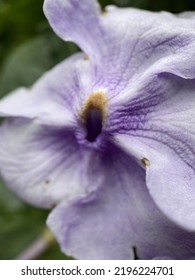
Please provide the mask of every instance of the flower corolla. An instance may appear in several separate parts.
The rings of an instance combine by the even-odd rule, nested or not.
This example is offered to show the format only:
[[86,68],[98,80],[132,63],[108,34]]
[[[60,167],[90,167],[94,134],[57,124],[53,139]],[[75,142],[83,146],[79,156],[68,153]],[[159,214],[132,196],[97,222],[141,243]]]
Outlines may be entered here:
[[0,129],[0,174],[10,188],[26,201],[39,207],[53,208],[47,222],[65,253],[81,259],[133,259],[135,250],[138,257],[142,259],[163,258],[187,259],[195,257],[195,17],[193,13],[184,13],[176,16],[166,12],[155,13],[131,8],[118,8],[110,5],[103,13],[95,0],[44,0],[44,12],[56,34],[64,40],[76,43],[82,51],[70,57],[42,76],[30,89],[20,88],[0,101],[0,115],[6,118]]

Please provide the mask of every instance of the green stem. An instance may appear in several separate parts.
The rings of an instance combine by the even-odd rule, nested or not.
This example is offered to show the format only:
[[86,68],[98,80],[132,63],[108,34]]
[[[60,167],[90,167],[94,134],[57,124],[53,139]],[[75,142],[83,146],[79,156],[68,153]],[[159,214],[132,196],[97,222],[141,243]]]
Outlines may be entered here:
[[20,254],[16,257],[16,260],[33,260],[37,259],[48,249],[55,243],[55,240],[53,236],[49,230],[47,229],[45,229],[39,238],[38,238],[27,248]]

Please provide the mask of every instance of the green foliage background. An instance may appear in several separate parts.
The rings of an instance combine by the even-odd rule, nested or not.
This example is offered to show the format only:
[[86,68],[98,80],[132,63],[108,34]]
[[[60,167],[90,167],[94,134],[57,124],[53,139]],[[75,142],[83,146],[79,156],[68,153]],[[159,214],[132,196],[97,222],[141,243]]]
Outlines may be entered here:
[[[43,14],[42,10],[43,0],[0,0],[0,97],[2,97],[12,90],[20,86],[29,86],[47,70],[71,54],[78,50],[74,44],[64,42],[57,38],[50,28]],[[44,229],[48,211],[37,209],[25,204],[11,192],[6,187],[1,181],[0,183],[0,259],[12,259],[14,258],[40,236]],[[156,11],[163,10],[167,10],[175,13],[187,10],[195,10],[195,0],[100,0],[101,5],[115,4],[119,6],[129,6]],[[60,251],[57,244],[53,244],[39,259],[68,259]]]

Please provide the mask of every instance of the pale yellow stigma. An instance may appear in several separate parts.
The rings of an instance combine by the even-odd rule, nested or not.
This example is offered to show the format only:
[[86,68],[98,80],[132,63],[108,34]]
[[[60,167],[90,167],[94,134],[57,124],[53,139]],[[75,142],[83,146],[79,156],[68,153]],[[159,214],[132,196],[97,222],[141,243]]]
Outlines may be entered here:
[[93,109],[97,109],[101,112],[102,118],[102,120],[103,124],[104,124],[107,113],[107,99],[105,94],[103,91],[99,91],[99,92],[94,93],[90,95],[84,104],[82,109],[81,112],[81,120],[84,122],[86,122],[87,119],[91,110]]

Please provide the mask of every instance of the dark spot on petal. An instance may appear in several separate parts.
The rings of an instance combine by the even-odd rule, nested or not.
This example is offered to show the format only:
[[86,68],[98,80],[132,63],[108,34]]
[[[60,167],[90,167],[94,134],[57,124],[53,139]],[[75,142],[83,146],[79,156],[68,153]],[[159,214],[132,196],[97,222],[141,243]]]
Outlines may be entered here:
[[57,203],[56,205],[55,203],[51,205],[51,209],[55,208],[57,205]]
[[103,8],[101,14],[103,16],[109,15],[108,14],[107,10]]
[[48,178],[46,181],[45,179],[45,184],[49,184],[50,182],[50,180]]
[[90,59],[90,57],[86,54],[85,53],[83,58],[85,61],[89,61]]
[[147,158],[143,158],[141,161],[145,166],[150,166],[150,162]]
[[96,138],[101,134],[102,130],[102,112],[97,108],[91,108],[88,114],[86,121],[86,125],[87,135],[86,139],[90,142],[95,142]]
[[132,248],[134,255],[134,260],[136,260],[140,259],[137,254],[137,249],[134,245]]

